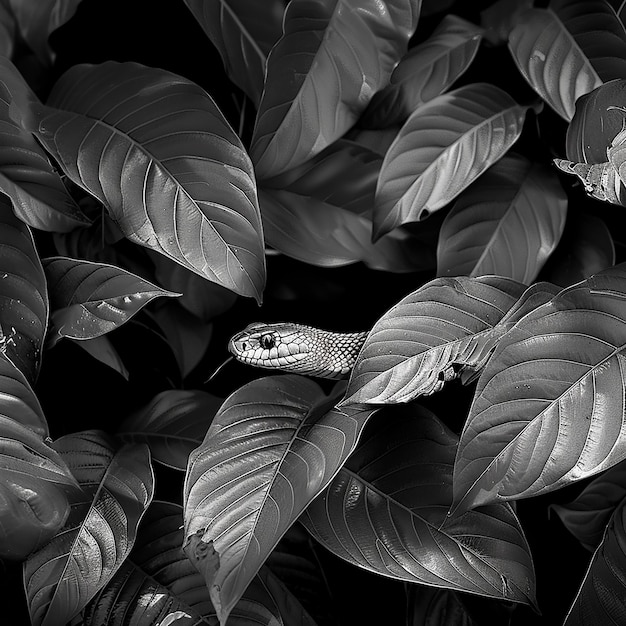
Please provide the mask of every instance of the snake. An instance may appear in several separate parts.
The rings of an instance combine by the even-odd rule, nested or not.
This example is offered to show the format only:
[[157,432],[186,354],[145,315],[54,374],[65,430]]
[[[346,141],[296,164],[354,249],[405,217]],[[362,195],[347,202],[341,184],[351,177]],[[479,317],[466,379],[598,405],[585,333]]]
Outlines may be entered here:
[[245,364],[257,367],[331,379],[338,379],[347,377],[354,365],[369,332],[350,332],[344,333],[325,330],[310,326],[291,322],[267,323],[256,322],[249,325],[229,340],[228,349],[235,359]]

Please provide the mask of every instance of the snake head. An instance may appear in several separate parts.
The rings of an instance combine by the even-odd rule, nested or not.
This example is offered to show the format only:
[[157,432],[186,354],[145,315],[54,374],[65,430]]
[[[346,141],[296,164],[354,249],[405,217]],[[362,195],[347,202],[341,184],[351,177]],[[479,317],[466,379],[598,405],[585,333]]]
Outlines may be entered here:
[[305,370],[301,367],[309,356],[311,349],[311,340],[306,333],[300,332],[296,325],[285,323],[254,323],[249,325],[230,339],[228,345],[229,352],[238,360],[244,363],[258,367],[298,372]]

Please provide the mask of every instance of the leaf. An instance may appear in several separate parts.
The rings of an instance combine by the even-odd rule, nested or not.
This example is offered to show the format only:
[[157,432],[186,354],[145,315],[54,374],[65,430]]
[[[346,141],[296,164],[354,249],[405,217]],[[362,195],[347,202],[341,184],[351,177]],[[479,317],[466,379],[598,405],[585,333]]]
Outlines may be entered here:
[[118,435],[123,441],[131,443],[144,443],[149,446],[153,460],[178,470],[185,471],[190,453],[201,444],[214,416],[224,400],[199,390],[168,390],[159,393],[146,405],[126,418],[118,430]]
[[0,56],[8,58],[11,58],[14,49],[16,25],[14,16],[4,4],[0,4]]
[[577,176],[583,184],[583,186],[588,195],[598,200],[612,203],[621,206],[626,200],[626,194],[617,172],[609,162],[589,165],[582,163],[574,163],[570,161],[562,159],[554,159],[554,164],[562,171],[568,174]]
[[616,508],[626,496],[626,462],[620,462],[593,479],[583,490],[574,501],[564,505],[554,504],[551,507],[558,515],[564,525],[578,540],[585,548],[592,552],[600,545],[608,523]]
[[245,589],[280,538],[307,505],[329,482],[355,446],[361,431],[373,411],[352,409],[343,412],[333,408],[338,394],[326,398],[316,383],[298,376],[286,375],[258,379],[242,387],[227,398],[213,421],[203,442],[190,456],[184,488],[185,526],[185,552],[204,577],[221,624],[223,624]]
[[566,142],[566,151],[567,159],[576,163],[599,164],[607,162],[607,150],[611,145],[614,139],[623,128],[624,118],[624,110],[626,106],[626,79],[613,79],[576,99],[574,115],[567,129]]
[[567,122],[573,119],[576,99],[598,87],[605,81],[623,76],[626,69],[626,37],[623,27],[608,4],[600,0],[555,0],[548,9],[531,9],[521,15],[509,38],[509,49],[520,72],[537,93]]
[[426,409],[412,404],[373,420],[356,450],[323,494],[309,505],[301,519],[308,531],[329,550],[354,565],[394,579],[467,592],[484,596],[531,604],[535,603],[535,581],[531,555],[521,527],[511,507],[498,505],[481,508],[451,522],[447,522],[447,507],[452,497],[452,466],[458,438]]
[[385,155],[377,186],[374,219],[374,236],[377,238],[403,224],[424,219],[450,202],[477,177],[504,154],[517,139],[521,131],[527,107],[520,106],[505,92],[488,83],[478,83],[465,86],[431,100],[414,112],[408,119]]
[[374,95],[363,115],[359,120],[359,125],[369,128],[387,128],[396,124],[401,124],[421,105],[444,92],[462,75],[474,59],[482,38],[482,29],[474,24],[454,15],[450,14],[444,17],[430,37],[422,43],[410,49],[393,71],[388,85]]
[[593,626],[600,623],[611,624],[620,624],[626,619],[625,585],[626,577],[626,542],[625,513],[626,499],[622,502],[613,515],[608,526],[601,544],[595,552],[581,587],[565,619],[565,626]]
[[43,439],[49,438],[49,431],[47,422],[38,399],[25,376],[12,362],[5,354],[0,354],[0,396],[2,400],[2,405],[1,413],[5,418],[13,420],[37,433]]
[[437,254],[438,259],[437,274],[477,276],[491,274],[509,277],[526,284],[532,283],[546,261],[557,246],[565,225],[567,209],[567,196],[553,172],[520,156],[506,155],[492,167],[459,197],[446,217],[440,230]]
[[421,2],[413,0],[294,0],[286,9],[283,26],[284,34],[268,56],[264,93],[260,103],[252,139],[251,154],[258,179],[265,179],[297,166],[309,159],[339,138],[354,124],[375,92],[386,84],[393,69],[406,50],[408,42],[416,27]]
[[118,63],[110,61],[99,65],[78,65],[67,71],[55,85],[36,131],[38,137],[59,162],[70,179],[101,200],[128,240],[163,254],[189,269],[240,294],[260,300],[265,274],[262,234],[252,165],[241,143],[209,95],[197,85],[175,74],[134,63]]
[[37,106],[41,106],[37,98],[12,63],[7,59],[0,56],[0,138],[2,145],[0,152],[0,190],[11,199],[15,213],[23,221],[32,227],[48,231],[65,232],[90,223],[69,195],[60,178],[51,165],[45,152],[27,129],[28,120]]
[[76,11],[81,0],[8,0],[10,6],[16,19],[21,35],[29,46],[43,63],[47,65],[52,63],[55,58],[55,54],[48,43],[48,38],[51,33],[70,19]]
[[350,404],[383,404],[408,402],[420,396],[434,393],[440,390],[446,382],[458,376],[463,368],[471,369],[476,351],[476,335],[493,327],[522,294],[525,286],[509,279],[492,276],[477,277],[437,278],[427,283],[401,300],[376,322],[367,337],[352,371],[342,406]]
[[63,530],[49,543],[27,560],[24,565],[24,581],[32,626],[45,626],[67,623],[80,612],[93,596],[107,583],[129,554],[135,540],[137,526],[153,496],[154,480],[147,447],[142,445],[128,445],[116,452],[105,437],[96,430],[64,436],[55,442],[55,448],[63,455],[83,489],[83,497],[72,503],[71,513]]
[[518,21],[520,14],[531,8],[533,4],[533,0],[498,0],[480,12],[480,22],[481,26],[484,30],[484,39],[494,46],[498,46],[507,42],[511,31]]
[[607,469],[626,457],[626,447],[623,435],[625,416],[623,400],[626,330],[624,300],[626,296],[626,265],[621,264],[561,291],[557,296],[524,317],[502,337],[479,379],[467,421],[460,439],[454,474],[454,508],[459,512],[488,503],[529,497],[549,492]]
[[30,383],[34,383],[39,372],[42,348],[47,326],[49,309],[46,280],[31,231],[28,226],[15,216],[7,199],[0,193],[0,352],[8,358],[24,375]]
[[246,0],[185,0],[186,5],[192,13],[221,56],[229,78],[258,106],[263,89],[267,54],[282,34],[282,22],[285,3],[281,0],[266,0],[262,3],[250,2]]
[[565,288],[615,264],[615,248],[611,233],[605,222],[601,218],[585,213],[579,213],[568,220],[559,246],[545,267],[549,280]]
[[[112,580],[84,610],[82,626],[121,626],[132,623],[164,626],[169,618],[179,620],[172,623],[183,626],[194,624],[213,624],[217,622],[216,613],[209,599],[203,579],[187,558],[181,548],[183,541],[182,522],[182,508],[174,503],[153,502],[143,519],[133,551]],[[243,598],[234,609],[229,622],[233,626],[247,626],[254,624],[265,626],[314,626],[312,621],[294,598],[267,568],[263,568],[245,592]]]
[[129,380],[129,373],[121,357],[106,335],[102,335],[94,338],[75,341],[78,346],[99,362],[119,373],[125,380]]
[[48,280],[52,311],[50,329],[51,342],[55,342],[64,337],[80,340],[96,338],[118,327],[127,321],[154,298],[162,296],[173,297],[179,295],[163,289],[121,268],[110,265],[61,257],[51,257],[43,260],[44,269]]
[[78,489],[78,485],[60,455],[43,440],[48,434],[48,428],[37,399],[24,377],[4,356],[0,355],[0,394],[2,398],[2,410],[0,416],[0,559],[23,560],[30,553],[51,539],[63,525],[69,512],[68,496]]

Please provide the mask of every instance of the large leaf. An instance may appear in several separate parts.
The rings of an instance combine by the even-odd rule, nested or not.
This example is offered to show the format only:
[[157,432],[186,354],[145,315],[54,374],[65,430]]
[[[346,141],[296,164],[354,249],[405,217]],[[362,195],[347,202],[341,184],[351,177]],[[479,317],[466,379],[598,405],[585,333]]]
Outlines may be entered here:
[[402,59],[391,75],[389,85],[374,95],[368,107],[359,121],[360,126],[375,128],[385,128],[397,124],[402,124],[419,106],[446,91],[465,71],[472,62],[480,44],[482,36],[482,28],[454,15],[446,15],[432,34],[425,42],[412,48]]
[[626,497],[626,462],[622,461],[593,479],[583,490],[573,502],[563,505],[555,504],[551,507],[558,515],[565,526],[580,542],[584,547],[593,552],[600,545],[608,523],[616,508]]
[[163,289],[121,268],[105,264],[60,257],[50,257],[43,260],[45,272],[48,280],[52,311],[50,329],[50,341],[55,342],[64,337],[80,340],[96,338],[118,327],[127,321],[154,298],[162,296],[175,297],[179,295]]
[[82,0],[8,0],[15,17],[22,36],[29,46],[43,63],[50,64],[54,61],[55,55],[48,43],[49,35],[73,16]]
[[182,471],[186,470],[189,454],[201,444],[214,416],[224,400],[198,390],[167,390],[156,395],[150,403],[128,417],[119,428],[118,434],[124,441],[136,443],[146,443],[150,448],[152,458],[165,465]]
[[601,85],[603,81],[622,77],[626,71],[626,36],[624,28],[609,5],[602,0],[555,0],[548,9],[531,9],[521,15],[509,38],[509,49],[521,73],[540,96],[560,115],[568,122],[574,115],[576,100]]
[[566,138],[566,149],[567,159],[574,162],[590,164],[600,164],[607,161],[607,151],[617,134],[623,129],[624,113],[626,106],[626,79],[614,79],[603,84],[576,100],[574,116],[568,126]]
[[352,372],[343,405],[364,403],[377,404],[409,402],[419,396],[433,393],[440,390],[446,382],[458,376],[464,368],[471,369],[474,364],[472,359],[478,355],[476,336],[494,326],[517,300],[524,290],[524,285],[506,278],[487,276],[478,278],[459,277],[434,279],[400,301],[376,322],[368,335]]
[[48,297],[45,275],[29,227],[15,216],[7,199],[0,193],[0,351],[15,364],[32,384],[36,380],[40,365],[42,348],[48,321]]
[[488,274],[506,276],[527,284],[532,283],[558,243],[564,228],[567,209],[567,197],[554,172],[517,155],[506,155],[459,197],[446,217],[440,230],[437,254],[437,273],[441,276],[459,275],[478,276]]
[[0,558],[21,560],[52,538],[63,525],[69,513],[68,497],[79,488],[76,481],[60,455],[43,440],[48,434],[47,426],[37,399],[23,376],[4,356],[0,354],[0,394],[2,398],[2,408],[0,416]]
[[454,474],[455,508],[458,512],[487,503],[533,496],[549,492],[607,469],[626,457],[625,357],[622,352],[626,346],[626,265],[621,264],[562,291],[550,301],[529,313],[501,338],[479,380],[468,418],[461,436]]
[[[187,558],[181,548],[183,541],[182,525],[183,521],[182,508],[174,503],[153,502],[142,520],[139,534],[133,550],[114,578],[94,599],[84,611],[81,624],[85,626],[122,626],[136,622],[148,626],[172,623],[181,626],[217,623],[216,613],[207,595],[204,579]],[[267,568],[262,568],[232,612],[229,626],[315,626],[296,600],[272,574]]]
[[565,620],[564,626],[594,626],[598,624],[620,624],[626,622],[626,498],[615,511],[605,532],[602,542],[594,554],[582,585]]
[[258,106],[263,89],[267,54],[282,34],[282,21],[285,4],[283,0],[265,0],[261,2],[251,2],[247,0],[185,0],[185,3],[219,52],[229,77]]
[[10,197],[17,215],[32,227],[49,231],[67,231],[89,223],[67,192],[59,176],[53,169],[44,150],[26,128],[33,111],[39,104],[38,100],[17,70],[8,59],[0,56],[0,138],[2,146],[0,150],[0,190]]
[[527,108],[519,105],[506,93],[497,87],[486,83],[478,83],[465,86],[435,98],[416,110],[408,119],[385,155],[377,187],[374,221],[376,238],[403,224],[424,219],[450,202],[477,177],[504,154],[517,139],[521,131]]
[[355,122],[375,92],[386,84],[393,69],[406,50],[409,39],[416,27],[421,1],[413,0],[295,0],[288,5],[284,20],[284,34],[268,56],[265,88],[259,108],[252,141],[251,152],[257,176],[264,179],[301,164],[343,135]]
[[55,85],[35,132],[72,180],[102,201],[127,238],[162,254],[204,277],[243,295],[260,299],[265,276],[262,234],[252,165],[240,141],[208,94],[196,84],[175,74],[133,63],[106,62],[100,65],[78,65],[67,71]]
[[338,394],[326,398],[316,383],[298,376],[286,375],[255,380],[236,391],[227,399],[214,419],[202,444],[190,456],[184,490],[185,522],[185,552],[204,576],[221,624],[225,623],[228,616],[250,582],[280,538],[314,497],[328,484],[355,446],[362,429],[373,411],[352,409],[343,412],[333,408]]
[[154,481],[148,448],[143,445],[128,445],[116,452],[104,435],[93,430],[63,437],[55,442],[55,448],[61,452],[83,489],[83,497],[73,502],[70,515],[65,526],[52,540],[24,563],[24,580],[32,626],[51,626],[67,623],[82,610],[89,600],[108,582],[132,549],[138,524],[153,496]]
[[446,519],[452,495],[452,468],[458,438],[426,409],[413,405],[381,414],[371,423],[358,447],[324,493],[307,508],[301,519],[307,529],[327,548],[350,563],[376,573],[396,579],[463,591],[486,596],[533,604],[535,583],[531,555],[519,522],[509,506],[494,505],[471,512],[451,522]]

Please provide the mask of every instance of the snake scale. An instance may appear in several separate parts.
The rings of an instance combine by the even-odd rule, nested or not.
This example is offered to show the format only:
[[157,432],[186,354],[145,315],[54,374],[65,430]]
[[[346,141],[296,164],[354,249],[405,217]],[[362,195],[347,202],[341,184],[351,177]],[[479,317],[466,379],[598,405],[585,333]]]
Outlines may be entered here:
[[230,339],[228,346],[229,351],[238,361],[252,366],[332,379],[344,378],[348,375],[364,342],[368,332],[341,333],[328,331],[305,325],[293,323],[254,323],[249,325]]

